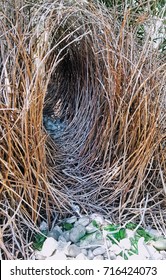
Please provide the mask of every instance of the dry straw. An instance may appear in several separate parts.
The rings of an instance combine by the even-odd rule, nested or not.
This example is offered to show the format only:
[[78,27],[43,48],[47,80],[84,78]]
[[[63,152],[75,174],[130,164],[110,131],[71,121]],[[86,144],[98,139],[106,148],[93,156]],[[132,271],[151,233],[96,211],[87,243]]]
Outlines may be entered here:
[[[166,215],[166,147],[165,114],[164,95],[165,65],[162,59],[162,53],[154,48],[149,36],[139,43],[135,34],[140,21],[133,27],[130,23],[131,10],[125,9],[122,24],[117,19],[116,13],[90,1],[44,1],[34,4],[27,1],[1,1],[0,28],[0,129],[0,218],[1,225],[0,238],[1,256],[6,259],[29,258],[31,253],[31,242],[33,234],[38,231],[38,226],[42,220],[47,220],[50,225],[56,214],[63,215],[72,214],[72,203],[80,205],[82,213],[99,212],[116,222],[124,223],[129,220],[141,221],[144,226],[151,225],[164,232]],[[64,135],[54,142],[47,133],[42,124],[43,113],[49,115],[57,114],[68,124]]]

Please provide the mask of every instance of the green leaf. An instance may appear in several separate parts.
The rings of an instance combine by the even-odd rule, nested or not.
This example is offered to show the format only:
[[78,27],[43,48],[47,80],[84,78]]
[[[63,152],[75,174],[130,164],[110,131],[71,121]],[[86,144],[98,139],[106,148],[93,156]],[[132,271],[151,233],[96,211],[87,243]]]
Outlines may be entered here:
[[[119,231],[115,232],[113,232],[106,236],[108,236],[108,237],[112,242],[114,245],[116,243],[114,239],[116,239],[118,242],[126,237],[126,229],[125,228],[121,228]],[[115,227],[114,230],[115,231]]]
[[113,231],[116,231],[119,227],[119,225],[110,224],[106,226],[105,225],[104,230],[111,231],[109,232]]
[[97,228],[99,228],[100,227],[98,223],[94,220],[92,220],[92,225]]
[[121,228],[119,231],[119,236],[120,240],[125,238],[126,236],[126,229],[125,228]]
[[113,236],[119,243],[120,240],[125,238],[126,236],[126,230],[123,228],[121,228],[118,232],[114,233],[113,232]]
[[120,254],[119,254],[124,260],[128,260],[128,258],[125,252],[120,252]]
[[136,228],[138,226],[134,223],[130,222],[131,223],[127,223],[125,227],[127,229],[128,229],[132,230]]
[[126,254],[124,252],[124,260],[128,260],[128,258]]
[[72,224],[66,222],[64,223],[63,223],[62,227],[64,228],[62,229],[69,230],[73,228],[73,224]]
[[138,242],[139,238],[135,237],[135,238],[130,237],[132,238],[129,238],[129,239],[131,243],[131,249],[127,252],[131,255],[136,254],[138,254]]
[[32,246],[34,247],[32,248],[39,250],[39,252],[42,248],[43,244],[47,237],[44,235],[47,235],[47,231],[41,231],[43,232],[36,234],[38,235],[35,235],[34,239],[35,239]]
[[154,237],[148,233],[146,232],[147,231],[142,228],[140,228],[136,231],[137,233],[140,237],[144,237],[145,242],[147,242],[154,239]]

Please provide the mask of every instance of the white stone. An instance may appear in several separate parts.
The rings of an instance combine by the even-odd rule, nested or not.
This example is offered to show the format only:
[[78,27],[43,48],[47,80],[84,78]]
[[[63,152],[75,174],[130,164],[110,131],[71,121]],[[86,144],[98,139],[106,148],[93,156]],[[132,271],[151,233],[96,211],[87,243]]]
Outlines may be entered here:
[[62,252],[66,254],[68,253],[68,249],[71,243],[70,241],[68,242],[64,242],[60,240],[58,243],[57,250],[57,251]]
[[108,249],[109,248],[113,245],[111,240],[107,239],[106,241],[106,245]]
[[82,225],[86,227],[90,222],[90,219],[89,218],[85,216],[86,217],[83,217],[79,218],[78,222],[77,223]]
[[63,233],[60,227],[59,226],[55,226],[48,234],[48,237],[52,237],[57,240],[58,240],[59,236],[61,236]]
[[141,237],[138,241],[138,251],[139,255],[141,255],[143,259],[145,258],[149,258],[150,256],[149,252],[148,251],[145,246],[144,239],[144,237]]
[[106,250],[105,247],[101,246],[102,247],[99,247],[93,250],[93,255],[95,256],[104,254]]
[[94,256],[91,250],[89,249],[87,254],[87,258],[90,260],[91,260],[95,257]]
[[34,259],[39,260],[44,260],[46,257],[41,254],[41,251],[37,251],[37,250],[33,253],[36,253],[34,255]]
[[131,230],[127,229],[126,230],[126,234],[128,238],[133,238],[135,234],[135,232]]
[[81,238],[85,235],[86,231],[85,227],[81,225],[79,225],[71,229],[70,234],[70,240],[74,243],[78,242],[80,239]]
[[64,233],[63,231],[63,238],[68,242],[70,239],[70,232],[69,231],[65,231]]
[[128,257],[129,260],[144,260],[147,258],[141,254],[136,255],[136,254],[133,255]]
[[58,241],[61,242],[65,243],[66,241],[66,237],[65,239],[64,235],[60,235],[62,236],[59,236]]
[[112,252],[109,252],[109,256],[111,260],[115,260],[116,259],[116,255]]
[[121,248],[128,250],[131,248],[131,243],[129,239],[127,238],[123,238],[125,239],[120,240],[119,245]]
[[89,236],[88,234],[85,239],[81,240],[80,241],[80,247],[84,248],[85,247],[92,245],[93,246],[99,247],[100,245],[104,245],[104,240],[102,238],[102,234],[100,235],[101,234],[97,231],[93,233],[92,232]]
[[160,237],[162,234],[162,232],[157,230],[153,229],[150,228],[148,231],[148,233],[156,237]]
[[160,253],[151,245],[146,245],[146,247],[149,253],[150,257],[150,259],[161,259],[162,257]]
[[41,251],[41,255],[46,256],[44,257],[48,257],[52,255],[55,250],[56,250],[58,246],[58,242],[53,238],[51,237],[49,237],[44,241],[43,246]]
[[166,250],[166,239],[162,238],[161,238],[156,241],[151,241],[151,243],[156,249],[161,250]]
[[103,260],[105,258],[101,255],[98,255],[94,257],[93,260]]
[[73,216],[68,218],[64,221],[67,223],[73,224],[74,223],[77,221],[77,217],[75,216]]
[[95,213],[94,213],[90,215],[91,220],[95,220],[97,223],[97,224],[101,225],[105,224],[105,221],[102,215]]
[[84,249],[81,249],[81,253],[83,253],[86,257],[88,253],[86,249],[82,248]]
[[70,257],[75,257],[81,253],[81,250],[77,245],[73,244],[69,246],[68,249],[67,255],[72,256]]
[[124,260],[124,258],[120,256],[118,256],[117,255],[116,260]]
[[75,259],[78,260],[87,260],[87,257],[82,253],[81,253],[78,255],[77,256]]
[[62,252],[56,252],[55,254],[50,257],[47,257],[46,260],[66,260],[67,259],[66,255]]
[[104,259],[109,259],[109,257],[110,253],[108,251],[104,251],[106,252],[103,254]]
[[157,251],[154,255],[154,259],[157,260],[162,260],[163,258],[163,256],[158,252]]
[[118,245],[114,244],[109,248],[110,251],[116,253],[114,254],[119,255],[122,250]]
[[87,233],[92,233],[97,231],[98,230],[91,222],[87,227],[86,225],[86,229]]
[[47,231],[48,229],[48,224],[44,221],[42,221],[40,227],[39,227],[41,231]]
[[166,260],[166,251],[160,251],[160,253],[162,257],[162,259]]

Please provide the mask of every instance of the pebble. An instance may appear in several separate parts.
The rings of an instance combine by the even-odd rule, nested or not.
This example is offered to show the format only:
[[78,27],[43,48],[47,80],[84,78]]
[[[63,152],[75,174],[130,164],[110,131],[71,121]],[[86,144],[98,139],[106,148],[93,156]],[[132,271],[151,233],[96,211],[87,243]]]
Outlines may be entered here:
[[117,255],[116,260],[124,260],[123,257],[119,256],[118,257]]
[[[112,244],[112,242],[107,236],[107,231],[105,235],[104,228],[106,220],[100,214],[95,213],[89,216],[83,216],[79,215],[79,217],[73,216],[63,220],[64,221],[73,225],[72,229],[63,231],[61,226],[56,226],[49,232],[46,240],[44,241],[43,246],[41,251],[35,250],[32,258],[40,260],[64,260],[68,259],[83,260],[89,259],[90,260],[124,260],[124,257],[119,254],[124,250],[129,260],[166,260],[166,239],[161,236],[155,241],[150,241],[147,244],[142,236],[138,241],[138,249],[139,255],[135,254],[130,257],[128,251],[132,248],[130,240],[130,236],[134,238],[134,231],[126,229],[126,238],[124,238],[115,244]],[[47,230],[48,232],[48,227],[46,223],[42,222],[40,226],[40,230]],[[100,228],[94,226],[92,221],[96,221]],[[89,233],[86,235],[84,234]],[[80,238],[85,237],[82,239]]]
[[128,238],[133,238],[134,236],[134,231],[127,229],[126,230],[126,234]]
[[48,237],[52,237],[57,240],[58,240],[59,236],[61,236],[63,233],[62,229],[58,226],[56,226],[48,233]]
[[70,234],[70,239],[73,243],[77,243],[80,239],[81,238],[85,235],[86,231],[85,227],[81,225],[78,225],[78,226],[71,229]]
[[128,250],[130,250],[131,246],[131,243],[129,239],[127,238],[123,238],[125,239],[120,240],[119,245],[121,248]]
[[104,259],[109,259],[109,257],[110,253],[108,251],[104,251],[106,252],[103,254]]
[[112,241],[109,239],[106,240],[106,245],[108,249],[112,246]]
[[[147,258],[141,254],[136,255],[136,254],[133,255],[128,257],[129,260],[144,260]],[[119,255],[117,258],[118,260]]]
[[69,245],[70,247],[71,242],[64,242],[60,240],[58,243],[57,249],[60,253],[61,252],[63,251],[66,255],[68,251],[68,249]]
[[65,254],[63,253],[65,252],[56,252],[53,256],[45,258],[47,259],[45,260],[66,260],[67,258]]
[[146,247],[149,253],[149,259],[158,259],[162,258],[161,254],[152,246],[148,245],[146,245]]
[[95,256],[104,254],[106,249],[104,248],[106,247],[99,247],[93,250],[93,255]]
[[86,225],[86,229],[87,233],[92,233],[97,231],[98,229],[94,226],[93,225],[91,222],[87,227]]
[[90,222],[90,219],[89,218],[85,216],[85,217],[78,218],[80,219],[77,221],[77,223],[82,225],[86,227]]
[[65,231],[64,233],[63,231],[63,236],[62,236],[67,242],[70,241],[70,231]]
[[103,225],[105,224],[105,221],[102,215],[95,213],[94,213],[90,215],[91,220],[94,220],[98,223],[96,224]]
[[102,255],[98,255],[94,257],[93,260],[104,260],[104,257]]
[[112,253],[113,251],[115,255],[119,255],[122,250],[118,245],[114,244],[110,247],[109,251],[110,250]]
[[45,260],[46,257],[41,254],[41,251],[37,251],[36,249],[35,254],[35,259],[40,260]]
[[81,253],[83,253],[86,257],[88,253],[86,249],[81,249]]
[[46,256],[44,257],[48,257],[52,255],[55,250],[56,250],[58,246],[58,242],[53,238],[51,237],[49,237],[44,241],[43,246],[41,251],[41,255]]
[[166,261],[166,251],[160,251],[160,253],[162,257],[162,259],[165,259]]
[[145,258],[149,258],[150,256],[150,255],[147,249],[144,245],[145,244],[144,241],[144,237],[141,237],[138,241],[138,251],[140,255],[141,255],[143,259]]
[[70,217],[66,219],[65,220],[66,223],[68,223],[72,224],[76,222],[77,221],[77,217],[75,216],[71,216],[73,217]]
[[66,238],[64,237],[64,233],[63,235],[59,236],[58,241],[66,242]]
[[80,241],[80,247],[84,247],[92,245],[96,245],[96,247],[99,247],[100,245],[104,245],[104,239],[103,241],[102,236],[101,234],[99,238],[98,233],[99,232],[95,232],[91,234],[89,234],[86,238],[86,239]]
[[115,260],[116,259],[116,255],[112,252],[109,252],[109,257],[111,260]]
[[82,252],[81,251],[80,247],[76,246],[78,245],[73,244],[69,246],[68,249],[67,255],[72,256],[70,257],[75,257],[81,253],[84,253]]
[[44,116],[43,119],[43,124],[48,133],[52,135],[55,139],[60,136],[61,136],[64,131],[65,130],[67,126],[66,122],[62,121],[60,118],[56,118],[56,119],[46,116]]
[[161,254],[157,252],[157,253],[154,254],[152,259],[158,260],[162,260],[163,259]]
[[162,234],[162,232],[151,228],[148,230],[147,228],[147,232],[152,235],[156,237],[160,237]]
[[42,231],[48,231],[48,224],[44,221],[43,220],[39,228],[41,232]]
[[151,254],[153,254],[157,252],[158,252],[153,246],[147,245],[146,244],[147,250],[149,250]]
[[87,254],[87,258],[90,260],[92,260],[94,257],[92,250],[89,249]]
[[156,249],[161,250],[166,250],[166,239],[164,238],[159,238],[158,240],[154,241],[151,242],[151,243]]
[[49,119],[45,120],[47,121],[44,120],[44,124],[46,129],[49,130],[54,130],[54,123]]
[[75,259],[78,260],[87,260],[87,258],[83,253],[79,253],[81,254],[77,255]]

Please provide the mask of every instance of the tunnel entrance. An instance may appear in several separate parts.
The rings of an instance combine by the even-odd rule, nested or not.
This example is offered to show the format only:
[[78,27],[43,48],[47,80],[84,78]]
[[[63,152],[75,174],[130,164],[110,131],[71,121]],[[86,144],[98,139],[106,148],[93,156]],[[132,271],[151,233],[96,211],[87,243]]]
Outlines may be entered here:
[[[155,167],[159,159],[152,160],[153,154],[151,147],[156,145],[158,137],[156,121],[158,119],[157,114],[155,119],[151,118],[158,110],[152,96],[157,98],[154,87],[154,77],[149,78],[147,57],[145,67],[139,64],[140,53],[133,41],[127,37],[128,31],[124,30],[124,36],[127,47],[119,38],[119,27],[115,27],[110,15],[104,14],[104,18],[93,14],[90,21],[86,14],[81,14],[81,20],[76,13],[70,15],[63,24],[59,24],[55,33],[50,35],[52,39],[51,46],[54,50],[49,57],[46,67],[46,72],[50,70],[50,66],[55,65],[52,70],[43,109],[43,124],[51,137],[61,158],[58,175],[71,201],[77,201],[85,208],[92,208],[95,212],[99,209],[105,213],[113,213],[117,216],[128,207],[139,204],[144,195],[142,191],[148,175],[148,168],[152,167],[151,162]],[[137,196],[140,191],[141,195]]]

